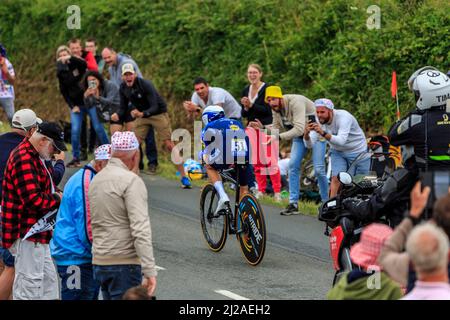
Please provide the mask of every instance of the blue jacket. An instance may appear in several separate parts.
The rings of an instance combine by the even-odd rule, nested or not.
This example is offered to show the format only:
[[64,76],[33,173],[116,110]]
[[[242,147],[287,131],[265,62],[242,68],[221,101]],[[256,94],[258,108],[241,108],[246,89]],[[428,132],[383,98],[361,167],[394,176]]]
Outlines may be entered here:
[[51,254],[57,265],[64,266],[92,263],[92,256],[91,252],[92,242],[92,235],[90,223],[90,212],[89,203],[86,199],[87,192],[91,181],[97,172],[90,166],[86,165],[85,167],[74,174],[67,182],[64,189],[64,194],[58,212],[52,239],[50,243]]

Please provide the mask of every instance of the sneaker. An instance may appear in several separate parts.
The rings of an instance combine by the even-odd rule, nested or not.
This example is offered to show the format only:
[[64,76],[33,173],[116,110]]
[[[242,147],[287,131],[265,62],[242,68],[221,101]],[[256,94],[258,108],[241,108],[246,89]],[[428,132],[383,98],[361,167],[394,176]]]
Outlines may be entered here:
[[141,169],[141,172],[145,174],[151,175],[155,175],[157,169],[155,165],[149,165],[147,169]]
[[280,193],[276,193],[275,192],[274,197],[275,202],[281,202],[282,200],[281,194]]
[[297,215],[299,214],[298,209],[298,205],[294,203],[290,203],[284,210],[280,212],[280,215],[284,215],[286,216],[293,215]]
[[216,215],[214,216],[218,216],[220,211],[228,209],[230,205],[229,204],[229,200],[227,199],[219,199],[217,207],[214,214]]
[[263,193],[259,191],[256,191],[256,194],[254,196],[258,199],[262,198],[263,197]]
[[181,182],[183,190],[184,189],[191,189],[192,186],[191,185],[190,181],[188,177],[185,176],[181,178]]
[[255,186],[250,188],[249,187],[249,192],[255,196],[257,196],[258,192],[259,192],[257,187]]
[[157,168],[158,167],[154,164],[149,164],[147,169],[148,169],[149,174],[153,175],[156,174]]
[[70,162],[66,164],[66,167],[70,168],[77,167],[81,167],[81,163],[80,162],[77,158],[73,158]]

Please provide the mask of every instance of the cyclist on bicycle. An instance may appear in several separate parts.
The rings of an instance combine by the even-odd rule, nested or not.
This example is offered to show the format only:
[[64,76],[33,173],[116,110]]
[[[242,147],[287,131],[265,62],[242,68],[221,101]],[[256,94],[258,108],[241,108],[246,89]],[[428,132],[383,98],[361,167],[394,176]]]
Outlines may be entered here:
[[236,120],[225,118],[225,114],[223,108],[219,106],[213,105],[205,108],[202,113],[202,120],[205,126],[202,132],[201,138],[205,148],[200,154],[200,158],[205,163],[205,167],[207,174],[219,196],[219,202],[215,214],[229,207],[229,198],[224,189],[221,177],[219,173],[234,166],[239,173],[240,196],[248,193],[247,168],[246,164],[249,162],[249,141],[242,123]]

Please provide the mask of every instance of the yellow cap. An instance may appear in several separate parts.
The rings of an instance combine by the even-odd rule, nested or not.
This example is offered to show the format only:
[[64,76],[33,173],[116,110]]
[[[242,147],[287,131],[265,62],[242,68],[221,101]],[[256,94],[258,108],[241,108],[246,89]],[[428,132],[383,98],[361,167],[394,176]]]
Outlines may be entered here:
[[283,98],[282,92],[280,87],[278,86],[270,86],[266,88],[265,101],[267,103],[268,103],[267,99],[268,97],[275,98]]

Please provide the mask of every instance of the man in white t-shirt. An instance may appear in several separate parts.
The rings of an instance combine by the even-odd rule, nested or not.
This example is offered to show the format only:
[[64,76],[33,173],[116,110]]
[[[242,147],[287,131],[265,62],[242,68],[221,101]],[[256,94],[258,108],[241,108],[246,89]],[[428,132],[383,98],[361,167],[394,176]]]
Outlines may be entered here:
[[365,135],[354,116],[345,110],[336,110],[331,100],[327,99],[319,99],[314,102],[316,109],[317,117],[320,123],[313,122],[308,125],[304,134],[304,139],[305,145],[309,148],[321,137],[327,140],[330,146],[330,153],[332,172],[332,179],[330,187],[330,197],[336,196],[339,185],[337,178],[338,172],[347,171],[351,168],[350,175],[367,174],[370,168],[370,155],[367,151],[367,144]]
[[9,121],[10,123],[14,114],[14,97],[15,99],[14,89],[13,85],[15,81],[15,72],[13,67],[10,61],[6,57],[6,50],[2,44],[0,44],[0,104],[4,109],[7,115]]
[[229,92],[221,88],[209,86],[207,81],[203,78],[199,77],[194,80],[194,89],[195,91],[192,96],[191,101],[185,101],[183,105],[185,109],[191,117],[197,115],[201,115],[203,109],[208,106],[215,105],[221,106],[224,110],[226,118],[241,120],[241,106]]

